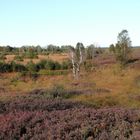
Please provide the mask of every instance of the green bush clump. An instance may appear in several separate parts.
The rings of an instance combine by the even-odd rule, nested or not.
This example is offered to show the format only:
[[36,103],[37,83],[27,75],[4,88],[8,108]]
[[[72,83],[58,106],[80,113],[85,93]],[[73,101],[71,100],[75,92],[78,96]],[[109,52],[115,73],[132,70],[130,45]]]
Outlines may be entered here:
[[27,70],[26,69],[26,67],[24,65],[15,63],[13,60],[11,63],[8,63],[0,62],[0,72],[4,73],[5,72],[19,72]]
[[[50,60],[41,60],[41,61],[36,64],[32,62],[34,61],[31,61],[26,64],[26,65],[15,63],[17,62],[13,61],[10,63],[0,62],[0,72],[21,72],[28,71],[28,73],[33,74],[39,72],[39,74],[55,75],[60,75],[67,74],[67,71],[63,71],[69,68],[69,63],[65,62],[64,62],[61,64],[57,62]],[[16,56],[15,59],[20,59],[21,62],[22,58],[21,56],[20,56]],[[43,71],[40,70],[45,70]]]
[[3,62],[0,62],[0,72],[4,73],[5,72],[12,72],[12,68],[10,64],[7,64]]
[[64,62],[61,64],[57,62],[50,60],[41,60],[40,62],[36,64],[37,69],[41,69],[54,70],[67,69],[68,69],[69,63],[65,62]]
[[21,61],[23,61],[23,56],[17,55],[15,55],[14,60]]
[[63,61],[61,65],[61,69],[65,70],[68,69],[72,68],[72,65],[70,61],[69,60],[67,61]]
[[40,62],[36,64],[37,68],[39,69],[43,69],[54,70],[55,69],[55,65],[52,60],[41,60]]
[[37,64],[35,64],[31,61],[27,63],[26,67],[29,72],[37,72],[38,70],[37,66],[35,65]]
[[31,51],[24,53],[22,57],[24,58],[35,59],[36,58],[37,60],[38,57],[38,53],[36,52]]
[[24,65],[15,63],[13,60],[10,64],[13,72],[20,72],[28,70],[27,69]]

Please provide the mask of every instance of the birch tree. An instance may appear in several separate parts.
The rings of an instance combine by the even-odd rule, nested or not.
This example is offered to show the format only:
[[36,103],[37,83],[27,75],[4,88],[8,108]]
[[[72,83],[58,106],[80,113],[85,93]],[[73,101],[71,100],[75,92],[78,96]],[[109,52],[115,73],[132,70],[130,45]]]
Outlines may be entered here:
[[85,61],[86,57],[86,54],[84,46],[82,43],[77,43],[76,48],[75,48],[71,46],[70,45],[69,54],[72,64],[73,70],[73,75],[75,79],[78,79],[79,78],[80,68],[81,64]]

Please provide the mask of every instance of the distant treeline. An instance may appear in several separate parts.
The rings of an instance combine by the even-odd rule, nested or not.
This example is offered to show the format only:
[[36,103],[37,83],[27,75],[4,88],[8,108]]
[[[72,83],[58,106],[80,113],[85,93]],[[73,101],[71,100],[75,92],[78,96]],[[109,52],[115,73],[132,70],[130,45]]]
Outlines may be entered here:
[[67,52],[67,51],[69,47],[70,46],[64,45],[66,46],[63,46],[59,47],[61,46],[49,45],[45,47],[42,47],[38,45],[36,46],[30,46],[26,45],[28,46],[24,46],[17,48],[19,47],[5,46],[0,46],[0,52],[3,53],[1,52],[8,54],[15,53],[13,54],[23,53],[30,52],[34,52],[39,54],[54,53],[58,53]]
[[[47,55],[51,53],[63,53],[68,52],[70,47],[72,46],[70,45],[68,45],[58,46],[50,44],[51,45],[49,45],[45,47],[41,47],[40,45],[34,46],[27,46],[29,45],[24,46],[17,48],[19,47],[14,47],[7,45],[9,46],[0,46],[0,54],[16,54],[14,55],[24,54],[29,55],[26,53],[31,53],[29,54],[33,53],[33,55],[43,54]],[[92,48],[92,47],[96,48],[97,54],[99,50],[100,51],[101,51],[105,49],[106,48],[101,48],[97,46],[96,46],[93,44],[87,46],[83,46],[88,49],[88,48]]]

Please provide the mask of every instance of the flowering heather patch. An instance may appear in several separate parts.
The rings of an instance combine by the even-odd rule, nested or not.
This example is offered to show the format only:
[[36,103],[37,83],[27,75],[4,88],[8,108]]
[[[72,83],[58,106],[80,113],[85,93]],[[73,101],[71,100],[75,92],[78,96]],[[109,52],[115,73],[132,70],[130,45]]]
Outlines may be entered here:
[[40,98],[37,96],[33,97],[31,96],[27,97],[29,96],[25,97],[17,98],[11,101],[7,102],[0,102],[0,113],[7,113],[13,111],[43,111],[49,111],[60,110],[64,110],[68,109],[73,108],[81,107],[81,104],[77,102],[68,101],[59,99],[47,99],[42,97]]
[[17,98],[8,102],[0,102],[0,140],[26,140],[30,139],[35,140],[42,140],[46,139],[53,140],[85,140],[89,139],[100,140],[113,140],[117,139],[121,140],[126,139],[138,139],[140,130],[140,110],[130,110],[126,109],[118,108],[98,109],[98,110],[88,107],[76,102],[72,102],[67,100],[51,99],[40,98],[37,96],[22,97]]

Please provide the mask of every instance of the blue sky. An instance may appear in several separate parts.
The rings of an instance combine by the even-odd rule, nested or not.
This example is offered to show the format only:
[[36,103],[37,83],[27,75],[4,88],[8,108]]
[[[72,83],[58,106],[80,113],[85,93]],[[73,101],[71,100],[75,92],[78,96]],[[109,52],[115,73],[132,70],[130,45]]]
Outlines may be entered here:
[[82,42],[86,45],[95,43],[101,46],[108,46],[112,43],[116,43],[118,33],[123,29],[128,29],[129,33],[133,45],[140,45],[140,0],[0,0],[0,45],[22,46],[23,45],[38,45],[44,46],[49,44],[62,45],[69,44],[74,45],[78,42]]

